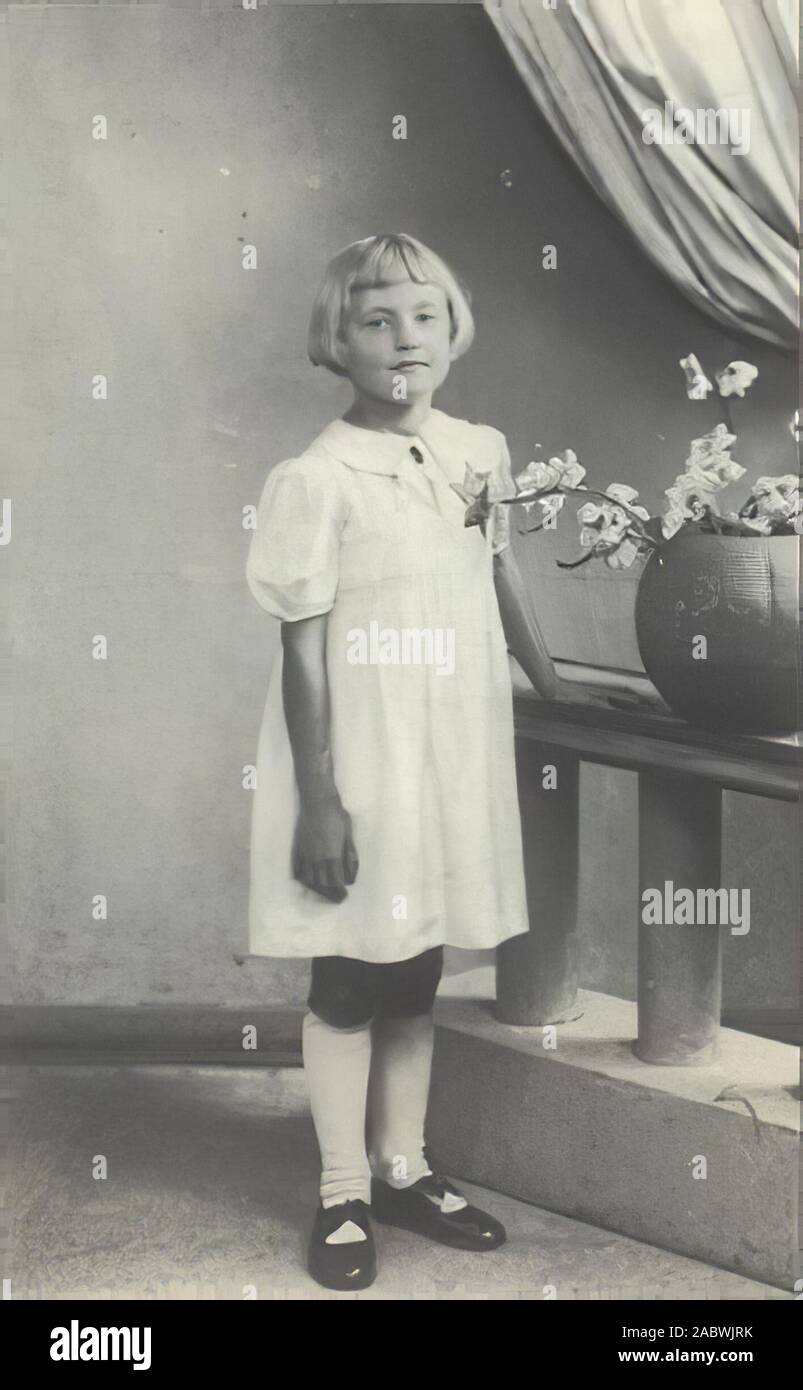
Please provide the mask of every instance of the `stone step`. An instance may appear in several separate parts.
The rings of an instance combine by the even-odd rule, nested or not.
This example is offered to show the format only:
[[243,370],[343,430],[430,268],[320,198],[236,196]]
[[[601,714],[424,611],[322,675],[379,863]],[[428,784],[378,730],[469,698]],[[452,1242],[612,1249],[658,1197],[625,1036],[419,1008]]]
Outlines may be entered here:
[[436,1002],[436,1041],[428,1130],[428,1146],[434,1160],[450,1172],[531,1203],[776,1286],[791,1293],[799,1274],[799,1175],[800,1073],[799,1048],[722,1028],[716,1062],[702,1067],[653,1066],[640,1061],[631,1050],[637,1027],[635,1003],[588,991],[579,991],[576,1018],[550,1031],[496,1022],[490,1001],[440,997]]

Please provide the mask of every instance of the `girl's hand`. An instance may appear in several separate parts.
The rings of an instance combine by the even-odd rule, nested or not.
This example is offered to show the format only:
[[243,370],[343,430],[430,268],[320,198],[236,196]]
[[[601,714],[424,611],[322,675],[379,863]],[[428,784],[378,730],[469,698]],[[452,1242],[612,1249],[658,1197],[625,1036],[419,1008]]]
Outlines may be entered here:
[[354,884],[359,866],[358,858],[352,835],[351,819],[336,794],[323,800],[301,806],[295,832],[292,856],[293,877],[322,896],[334,902],[341,902],[347,895],[346,885]]
[[554,699],[560,702],[641,712],[669,713],[668,707],[662,698],[646,679],[630,681],[621,677],[615,685],[606,686],[601,684],[596,686],[558,678]]

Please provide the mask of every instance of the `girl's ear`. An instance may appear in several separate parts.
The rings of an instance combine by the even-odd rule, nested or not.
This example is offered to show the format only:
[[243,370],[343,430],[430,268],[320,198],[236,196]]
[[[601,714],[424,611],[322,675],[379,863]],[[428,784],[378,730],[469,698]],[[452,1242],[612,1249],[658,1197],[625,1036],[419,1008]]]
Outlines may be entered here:
[[447,301],[448,305],[450,328],[450,336],[449,357],[450,361],[455,361],[459,354],[455,351],[455,347],[457,336],[457,326],[451,301]]
[[345,334],[341,325],[337,330],[333,347],[335,358],[339,365],[345,370],[344,363],[347,344]]

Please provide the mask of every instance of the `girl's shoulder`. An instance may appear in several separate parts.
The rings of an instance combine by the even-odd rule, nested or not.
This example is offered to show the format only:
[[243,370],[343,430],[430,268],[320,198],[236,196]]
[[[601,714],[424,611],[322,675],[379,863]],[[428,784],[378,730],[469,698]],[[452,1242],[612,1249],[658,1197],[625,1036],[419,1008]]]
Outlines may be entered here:
[[337,475],[336,461],[327,453],[313,444],[298,454],[284,459],[274,464],[270,470],[270,475],[296,477],[314,482],[323,481]]
[[348,490],[343,470],[335,458],[328,454],[314,442],[298,454],[284,458],[269,466],[264,477],[258,512],[264,516],[284,511],[297,516],[316,515],[333,517],[342,521],[348,516],[350,507]]
[[466,441],[475,445],[479,443],[500,450],[506,445],[505,434],[494,426],[475,420],[469,420],[450,415],[440,410],[433,409],[432,414],[439,428],[452,435],[456,442]]
[[324,492],[331,496],[337,496],[343,491],[345,481],[338,461],[316,437],[305,449],[272,465],[268,470],[267,481],[274,489],[286,480],[298,486],[306,484],[309,491],[316,494]]

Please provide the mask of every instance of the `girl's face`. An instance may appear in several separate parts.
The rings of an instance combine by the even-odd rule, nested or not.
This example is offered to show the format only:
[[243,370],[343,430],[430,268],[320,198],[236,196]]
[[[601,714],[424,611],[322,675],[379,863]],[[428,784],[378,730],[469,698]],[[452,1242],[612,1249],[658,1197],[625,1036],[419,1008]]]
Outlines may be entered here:
[[[450,316],[446,294],[439,285],[415,283],[405,276],[393,282],[352,291],[350,307],[341,331],[341,361],[351,380],[356,395],[386,402],[419,400],[434,393],[446,378],[453,357],[450,336]],[[401,397],[397,386],[400,378],[406,381],[406,395]]]

